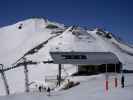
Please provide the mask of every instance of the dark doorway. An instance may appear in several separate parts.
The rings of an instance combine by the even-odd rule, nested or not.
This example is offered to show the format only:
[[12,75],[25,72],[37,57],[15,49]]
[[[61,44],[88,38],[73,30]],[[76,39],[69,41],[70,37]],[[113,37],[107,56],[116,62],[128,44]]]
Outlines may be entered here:
[[[101,64],[103,65],[78,65],[78,71],[73,75],[92,75],[101,73],[105,73],[106,71],[106,64]],[[119,64],[114,65],[116,64],[107,64],[107,72],[111,72],[109,73],[115,72],[120,73],[121,69],[121,63],[117,63]]]

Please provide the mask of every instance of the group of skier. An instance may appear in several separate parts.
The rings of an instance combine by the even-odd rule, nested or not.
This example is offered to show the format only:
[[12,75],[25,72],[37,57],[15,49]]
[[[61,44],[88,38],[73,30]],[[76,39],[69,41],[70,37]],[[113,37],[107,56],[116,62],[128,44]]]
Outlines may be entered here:
[[[38,87],[39,92],[42,92],[42,90],[46,90],[47,94],[47,96],[51,96],[51,90],[52,90],[48,85],[47,89],[45,86],[45,88],[41,86]],[[56,87],[59,86],[60,86],[59,77],[57,74],[57,80]]]
[[[49,88],[51,87],[49,87],[45,88],[46,91],[48,96],[50,96],[51,89]],[[44,88],[40,86],[38,88],[39,92],[43,92],[41,91],[45,89]]]
[[[124,88],[125,86],[125,79],[124,74],[122,74],[121,79],[121,88]],[[46,92],[47,92],[47,96],[51,96],[51,91],[50,87],[47,87]],[[38,88],[40,93],[41,91],[42,93],[42,88],[41,87]],[[57,76],[57,81],[58,79],[58,74]],[[59,85],[58,81],[57,84],[58,85]]]

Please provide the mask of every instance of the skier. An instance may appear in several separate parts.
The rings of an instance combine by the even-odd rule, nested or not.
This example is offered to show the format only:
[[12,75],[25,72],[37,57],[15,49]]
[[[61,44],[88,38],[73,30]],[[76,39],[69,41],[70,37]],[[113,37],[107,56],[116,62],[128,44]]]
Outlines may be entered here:
[[42,87],[40,86],[38,88],[40,93],[42,91]]
[[122,75],[121,80],[121,87],[124,88],[124,82],[125,80],[124,75]]
[[50,96],[50,93],[51,91],[49,86],[47,89],[48,96]]

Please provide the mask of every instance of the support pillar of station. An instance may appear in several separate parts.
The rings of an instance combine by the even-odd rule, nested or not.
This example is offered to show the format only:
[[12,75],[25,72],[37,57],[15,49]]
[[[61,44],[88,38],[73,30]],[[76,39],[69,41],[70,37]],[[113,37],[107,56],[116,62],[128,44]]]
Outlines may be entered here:
[[109,88],[109,84],[108,79],[109,78],[108,71],[108,67],[106,63],[106,67],[105,80],[105,89],[107,92]]
[[61,74],[61,64],[59,64],[58,71],[58,84],[60,87],[61,83],[61,79],[62,81]]

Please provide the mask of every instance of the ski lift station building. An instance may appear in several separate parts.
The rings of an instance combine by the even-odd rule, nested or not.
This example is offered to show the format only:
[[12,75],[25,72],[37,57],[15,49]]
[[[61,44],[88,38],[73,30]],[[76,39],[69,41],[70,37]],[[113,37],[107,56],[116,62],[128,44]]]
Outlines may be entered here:
[[92,74],[108,72],[120,72],[120,71],[122,67],[120,62],[118,58],[114,53],[110,52],[63,52],[54,51],[50,52],[50,53],[54,63],[57,64],[72,64],[77,65],[77,69],[78,69],[76,74],[80,75],[83,74]]

